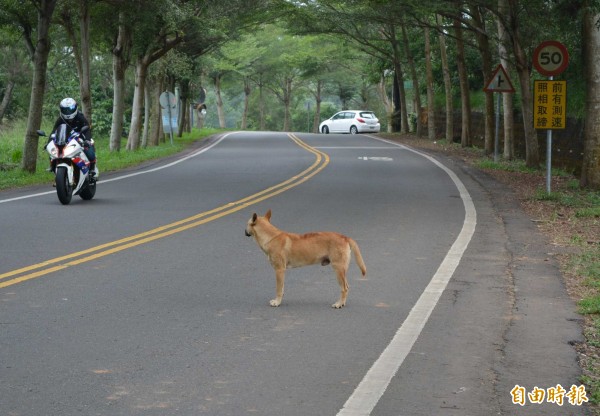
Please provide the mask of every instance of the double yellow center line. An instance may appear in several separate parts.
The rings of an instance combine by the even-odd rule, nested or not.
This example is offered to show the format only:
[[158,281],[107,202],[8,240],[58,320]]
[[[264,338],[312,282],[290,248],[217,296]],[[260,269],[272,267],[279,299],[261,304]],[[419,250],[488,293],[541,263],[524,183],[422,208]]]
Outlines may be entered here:
[[242,199],[148,231],[87,249],[11,271],[0,275],[0,288],[6,287],[26,281],[103,257],[193,228],[215,220],[282,193],[307,181],[326,167],[330,160],[328,155],[308,145],[293,134],[289,134],[290,139],[303,149],[315,155],[315,160],[312,165],[300,173],[285,181]]

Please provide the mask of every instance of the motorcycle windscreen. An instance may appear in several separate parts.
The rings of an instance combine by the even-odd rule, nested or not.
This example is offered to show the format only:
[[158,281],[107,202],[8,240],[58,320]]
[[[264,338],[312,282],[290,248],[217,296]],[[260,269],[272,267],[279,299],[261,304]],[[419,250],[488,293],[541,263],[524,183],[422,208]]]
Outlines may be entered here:
[[69,134],[68,130],[69,130],[67,125],[66,124],[62,124],[60,125],[59,125],[55,134],[56,134],[54,141],[55,141],[56,145],[66,145]]

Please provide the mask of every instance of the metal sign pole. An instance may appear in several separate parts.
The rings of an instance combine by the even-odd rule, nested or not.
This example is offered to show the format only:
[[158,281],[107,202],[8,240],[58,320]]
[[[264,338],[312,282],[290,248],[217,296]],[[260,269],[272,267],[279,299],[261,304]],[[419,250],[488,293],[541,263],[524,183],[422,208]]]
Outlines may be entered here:
[[502,64],[499,64],[492,76],[484,88],[484,92],[497,93],[497,104],[495,122],[496,120],[494,147],[494,162],[497,163],[499,159],[499,137],[500,113],[502,97],[501,93],[514,93],[515,91],[508,75]]
[[500,110],[502,93],[498,92],[500,93],[497,93],[497,103],[496,116],[495,137],[494,160],[495,163],[497,163],[499,158],[499,134],[500,114]]
[[[560,42],[553,40],[543,42],[537,46],[533,53],[533,64],[539,73],[548,77],[551,84],[553,83],[554,76],[560,74],[567,68],[569,61],[569,55],[565,46]],[[547,193],[551,193],[551,163],[552,141],[552,129],[557,128],[565,129],[566,120],[566,91],[566,82],[565,80],[564,95],[560,100],[560,123],[555,123],[554,119],[551,120],[550,127],[547,132],[547,142],[546,163],[547,167],[546,180],[546,187]],[[535,122],[537,112],[534,112],[534,128],[539,127]],[[552,116],[556,115],[555,109],[550,112]],[[542,108],[546,106],[541,105]]]
[[173,134],[172,115],[171,105],[170,101],[167,107],[168,107],[169,129],[170,137],[170,142],[172,146],[173,144]]
[[[549,195],[551,192],[551,164],[552,150],[551,152],[552,146],[552,129],[547,129],[547,140],[546,147],[547,145],[546,158],[546,190]],[[554,77],[550,75],[549,79],[552,81]]]

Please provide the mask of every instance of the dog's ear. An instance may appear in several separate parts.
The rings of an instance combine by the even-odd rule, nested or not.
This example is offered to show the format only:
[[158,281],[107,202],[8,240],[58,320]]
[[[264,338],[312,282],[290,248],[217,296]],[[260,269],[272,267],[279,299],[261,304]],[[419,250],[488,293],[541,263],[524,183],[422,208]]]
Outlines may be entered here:
[[254,213],[252,217],[252,224],[255,224],[257,220],[258,217],[256,213]]
[[271,216],[272,212],[271,214],[271,209],[269,209],[265,215],[265,219],[266,217],[267,221],[271,222],[270,221]]

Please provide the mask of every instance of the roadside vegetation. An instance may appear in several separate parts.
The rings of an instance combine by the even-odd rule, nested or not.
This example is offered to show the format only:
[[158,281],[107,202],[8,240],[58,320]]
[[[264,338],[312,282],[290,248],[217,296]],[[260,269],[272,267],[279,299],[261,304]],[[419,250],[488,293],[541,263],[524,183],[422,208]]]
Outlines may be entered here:
[[561,169],[553,169],[551,192],[547,192],[545,187],[546,175],[545,168],[528,168],[522,160],[500,160],[496,162],[490,157],[485,155],[483,150],[474,147],[464,148],[457,144],[449,144],[444,140],[432,141],[409,135],[385,135],[389,138],[419,148],[445,153],[487,173],[513,190],[521,205],[548,240],[556,249],[555,255],[559,263],[569,295],[575,300],[579,313],[583,316],[582,323],[585,342],[575,346],[579,354],[579,359],[583,374],[580,381],[585,385],[590,407],[595,415],[600,415],[600,192],[580,187],[578,178],[573,174]]
[[[43,147],[47,140],[42,137],[39,142],[38,161],[35,173],[30,173],[18,168],[21,159],[23,143],[24,121],[9,126],[5,125],[0,127],[0,134],[2,138],[0,142],[0,190],[45,183],[51,184],[54,180],[54,176],[47,171],[48,165],[48,156]],[[171,146],[169,138],[161,146],[152,146],[141,148],[135,151],[110,152],[108,139],[95,137],[95,142],[98,164],[101,174],[138,165],[143,162],[168,156],[180,152],[191,145],[212,135],[224,131],[223,129],[206,128],[200,129],[193,128],[190,133],[185,133],[180,137],[175,136]],[[44,122],[42,128],[48,135],[52,126],[52,122]]]

